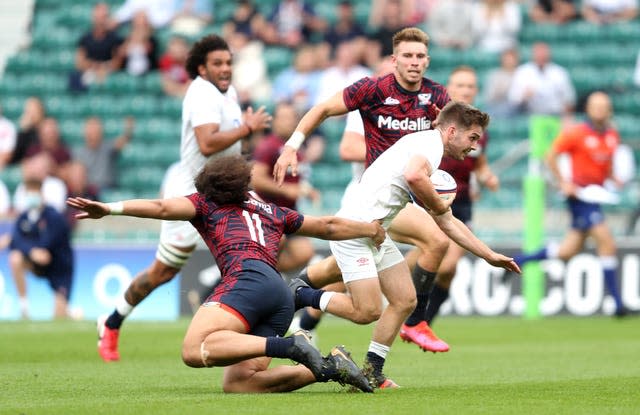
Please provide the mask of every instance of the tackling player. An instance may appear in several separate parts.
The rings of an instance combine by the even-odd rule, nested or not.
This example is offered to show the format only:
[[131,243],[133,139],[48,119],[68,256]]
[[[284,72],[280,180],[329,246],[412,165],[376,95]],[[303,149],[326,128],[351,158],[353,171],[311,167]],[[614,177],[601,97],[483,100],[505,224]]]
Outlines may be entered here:
[[[319,217],[304,216],[295,211],[264,202],[248,192],[252,166],[241,156],[228,156],[209,161],[195,179],[196,192],[187,196],[152,200],[137,199],[105,204],[81,198],[69,198],[67,204],[84,212],[77,215],[79,219],[97,219],[109,214],[182,221],[194,227],[208,246],[222,272],[222,280],[195,314],[185,336],[182,349],[182,360],[189,366],[198,368],[224,365],[223,388],[224,392],[283,392],[297,389],[317,381],[325,382],[331,380],[353,385],[366,392],[372,391],[367,380],[343,347],[337,345],[325,359],[312,345],[304,330],[288,337],[282,337],[291,323],[294,311],[294,301],[286,284],[276,268],[279,243],[283,234],[298,234],[336,240],[363,237],[376,247],[385,240],[385,232],[378,222],[359,222],[331,216]],[[272,357],[289,358],[305,365],[268,368]]]

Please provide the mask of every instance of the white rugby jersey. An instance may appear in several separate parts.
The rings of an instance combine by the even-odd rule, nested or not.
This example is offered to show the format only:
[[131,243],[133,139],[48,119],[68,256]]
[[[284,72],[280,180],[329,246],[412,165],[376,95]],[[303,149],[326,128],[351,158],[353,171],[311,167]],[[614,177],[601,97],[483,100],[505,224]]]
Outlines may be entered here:
[[240,140],[224,150],[207,157],[200,152],[194,130],[195,127],[206,124],[220,124],[220,131],[227,131],[239,127],[242,122],[242,111],[239,104],[235,88],[230,86],[226,93],[222,94],[212,83],[198,76],[191,83],[184,98],[182,108],[182,121],[180,159],[180,164],[177,173],[174,177],[177,181],[175,185],[184,186],[184,194],[195,192],[193,180],[208,160],[212,158],[241,153],[241,144]]
[[383,225],[385,229],[402,208],[411,200],[410,189],[404,177],[405,166],[414,155],[423,155],[435,170],[441,162],[444,150],[441,136],[439,130],[426,130],[405,135],[377,158],[364,172],[359,183],[349,188],[344,198],[344,203],[337,216],[369,222],[376,219],[383,219]]

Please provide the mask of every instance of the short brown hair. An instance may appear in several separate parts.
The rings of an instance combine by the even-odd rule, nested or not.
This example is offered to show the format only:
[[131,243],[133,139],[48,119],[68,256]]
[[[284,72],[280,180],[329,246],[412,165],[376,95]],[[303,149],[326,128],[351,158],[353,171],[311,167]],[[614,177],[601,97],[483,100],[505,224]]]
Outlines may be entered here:
[[451,100],[440,112],[436,121],[437,125],[447,126],[453,123],[464,130],[468,129],[475,125],[479,125],[483,130],[486,129],[490,121],[490,116],[486,113],[468,104]]
[[416,42],[423,43],[428,49],[430,39],[426,33],[420,29],[415,27],[408,27],[410,28],[405,28],[395,33],[392,39],[392,43],[394,52],[400,42]]
[[216,158],[207,162],[195,179],[195,186],[198,192],[217,205],[240,205],[246,200],[250,182],[252,165],[243,156],[237,155]]

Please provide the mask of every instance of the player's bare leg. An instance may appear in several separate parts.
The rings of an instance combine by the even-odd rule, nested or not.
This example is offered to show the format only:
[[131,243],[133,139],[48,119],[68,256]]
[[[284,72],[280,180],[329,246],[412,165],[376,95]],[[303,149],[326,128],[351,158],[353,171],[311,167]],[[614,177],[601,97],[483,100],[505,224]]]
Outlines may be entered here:
[[413,204],[408,204],[393,221],[389,229],[389,234],[394,241],[413,245],[417,247],[405,256],[410,264],[411,276],[416,290],[417,302],[416,307],[403,325],[400,334],[403,340],[413,342],[426,351],[441,352],[448,351],[449,346],[436,336],[425,321],[425,313],[436,274],[449,246],[449,239],[439,228],[427,212]]
[[163,253],[164,263],[156,257],[150,266],[137,275],[126,290],[124,296],[119,299],[114,310],[108,317],[102,315],[98,320],[97,324],[98,334],[98,351],[103,360],[107,362],[119,360],[118,344],[119,340],[119,330],[124,320],[138,304],[142,301],[154,290],[159,286],[173,279],[190,256],[196,246],[178,247],[160,243],[157,256]]

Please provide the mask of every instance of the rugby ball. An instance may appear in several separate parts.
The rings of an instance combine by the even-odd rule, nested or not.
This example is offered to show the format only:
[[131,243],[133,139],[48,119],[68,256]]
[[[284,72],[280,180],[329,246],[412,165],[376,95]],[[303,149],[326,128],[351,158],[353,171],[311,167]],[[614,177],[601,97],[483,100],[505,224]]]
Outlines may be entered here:
[[431,174],[430,178],[437,192],[441,199],[445,200],[449,200],[455,198],[457,190],[457,184],[454,178],[450,174],[443,170],[437,169]]

